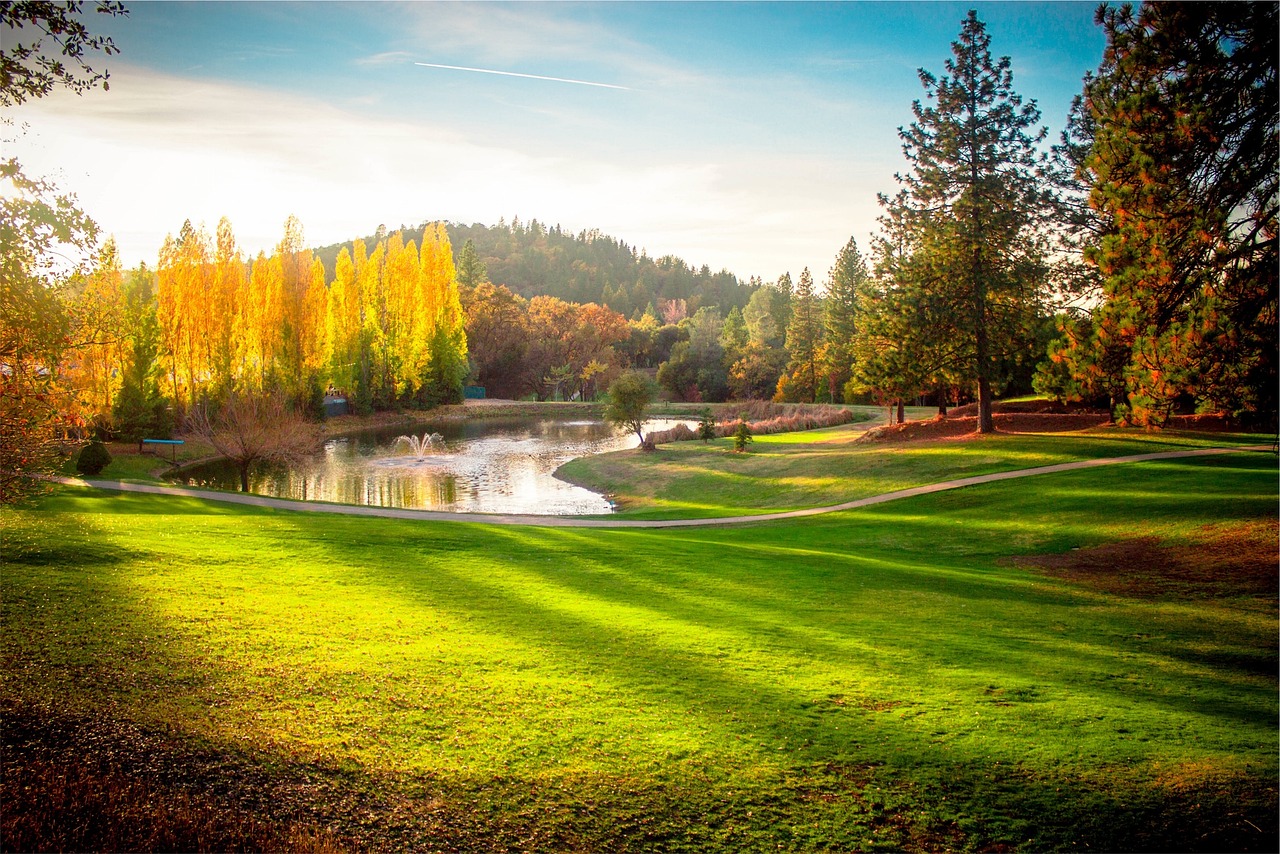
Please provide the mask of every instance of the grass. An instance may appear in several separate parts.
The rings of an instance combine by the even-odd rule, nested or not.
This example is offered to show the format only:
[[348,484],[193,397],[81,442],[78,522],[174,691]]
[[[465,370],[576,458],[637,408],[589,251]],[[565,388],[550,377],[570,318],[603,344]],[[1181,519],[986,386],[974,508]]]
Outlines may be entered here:
[[877,494],[952,479],[1095,458],[1245,444],[1270,444],[1272,437],[1247,434],[1218,434],[1102,428],[1070,434],[999,434],[963,441],[915,442],[888,450],[885,445],[852,443],[866,427],[861,423],[819,430],[755,437],[749,454],[734,453],[732,439],[662,444],[656,452],[625,451],[573,460],[557,470],[557,477],[611,497],[625,518],[649,519],[733,516],[830,505]]
[[[1012,556],[1070,552],[1147,534],[1176,549],[1258,519],[1275,526],[1276,458],[1256,453],[1133,465],[1010,481],[783,524],[677,531],[543,529],[324,517],[68,488],[30,508],[0,510],[4,536],[0,696],[6,704],[109,734],[118,721],[198,750],[213,766],[251,769],[258,798],[357,847],[492,850],[818,850],[937,849],[1274,850],[1277,770],[1276,591],[1124,595],[1012,564]],[[964,471],[1086,452],[1085,448],[1023,440],[953,451]],[[932,450],[875,450],[883,477],[902,465],[919,477]],[[776,437],[779,449],[823,447],[821,439]],[[1155,451],[1150,440],[1121,437],[1089,440]],[[1135,565],[1128,571],[1159,575],[1160,565]]]

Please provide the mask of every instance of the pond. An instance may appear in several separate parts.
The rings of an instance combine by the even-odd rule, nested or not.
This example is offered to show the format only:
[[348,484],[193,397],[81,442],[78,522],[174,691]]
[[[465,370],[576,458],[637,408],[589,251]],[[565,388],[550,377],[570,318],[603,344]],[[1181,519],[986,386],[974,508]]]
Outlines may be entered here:
[[[250,491],[257,494],[295,499],[402,508],[468,512],[547,515],[591,515],[611,513],[613,509],[606,497],[556,479],[552,474],[562,464],[577,457],[637,447],[637,438],[600,421],[514,418],[493,418],[384,429],[326,441],[322,454],[294,467],[261,467],[250,472]],[[174,473],[173,479],[191,485],[233,490],[239,488],[236,467],[220,460]],[[441,438],[419,454],[397,438],[411,432],[420,441],[424,435],[439,433]],[[647,423],[646,430],[662,430],[684,422],[656,419]]]

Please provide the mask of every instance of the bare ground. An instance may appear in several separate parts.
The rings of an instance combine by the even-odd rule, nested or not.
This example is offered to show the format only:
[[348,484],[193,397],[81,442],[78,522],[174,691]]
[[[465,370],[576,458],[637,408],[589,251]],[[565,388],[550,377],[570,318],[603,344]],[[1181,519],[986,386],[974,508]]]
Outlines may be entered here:
[[1028,556],[1012,559],[1017,566],[1103,592],[1141,598],[1152,598],[1174,594],[1189,598],[1257,597],[1277,600],[1280,525],[1274,518],[1227,526],[1203,527],[1190,543],[1173,545],[1154,537],[1138,537],[1061,554]]

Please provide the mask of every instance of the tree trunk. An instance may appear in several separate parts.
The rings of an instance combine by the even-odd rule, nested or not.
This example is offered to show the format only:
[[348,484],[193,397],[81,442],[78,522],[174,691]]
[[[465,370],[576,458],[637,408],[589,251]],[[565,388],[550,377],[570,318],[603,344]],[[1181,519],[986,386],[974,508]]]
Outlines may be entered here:
[[901,424],[905,423],[905,407],[903,398],[899,398],[897,402],[897,423]]
[[948,414],[948,395],[946,389],[937,389],[936,396],[938,411],[938,417],[942,418],[946,418]]
[[240,481],[240,485],[241,491],[246,493],[249,492],[248,472],[249,468],[249,463],[243,463],[239,465]]

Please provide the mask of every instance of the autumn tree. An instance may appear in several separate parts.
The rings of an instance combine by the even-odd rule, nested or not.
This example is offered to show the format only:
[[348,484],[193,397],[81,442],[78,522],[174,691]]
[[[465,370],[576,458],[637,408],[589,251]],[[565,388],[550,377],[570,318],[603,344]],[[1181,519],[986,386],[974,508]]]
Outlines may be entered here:
[[[1029,318],[1034,318],[1047,285],[1046,260],[1048,249],[1045,222],[1054,209],[1045,191],[1044,157],[1036,148],[1045,137],[1034,102],[1025,102],[1013,90],[1009,57],[993,59],[985,27],[972,10],[964,22],[942,78],[922,69],[919,73],[928,103],[913,103],[914,123],[899,132],[912,171],[897,177],[903,189],[893,197],[880,196],[887,226],[900,231],[900,239],[915,261],[901,269],[913,275],[896,284],[922,294],[916,305],[926,302],[942,331],[964,346],[956,356],[977,387],[979,432],[993,431],[992,407],[997,361],[1003,352],[1021,343]],[[904,334],[936,335],[939,329],[904,328]]]
[[[80,420],[72,398],[59,376],[60,362],[74,331],[61,291],[66,278],[84,267],[83,259],[92,253],[97,237],[97,225],[80,210],[74,198],[47,181],[26,176],[16,158],[0,159],[0,323],[0,425],[0,503],[10,503],[39,490],[41,482],[31,476],[51,472],[58,464],[65,431]],[[0,106],[10,108],[49,94],[59,85],[80,93],[107,81],[107,72],[89,67],[85,55],[116,53],[111,39],[91,34],[79,19],[82,3],[15,2],[0,5]],[[120,3],[100,3],[94,8],[107,15],[126,14]]]
[[108,238],[99,251],[94,269],[83,281],[83,286],[70,302],[69,306],[77,333],[76,346],[64,370],[79,396],[86,415],[99,428],[107,428],[121,380],[120,367],[123,357],[125,313],[123,279],[117,246],[114,238]]

